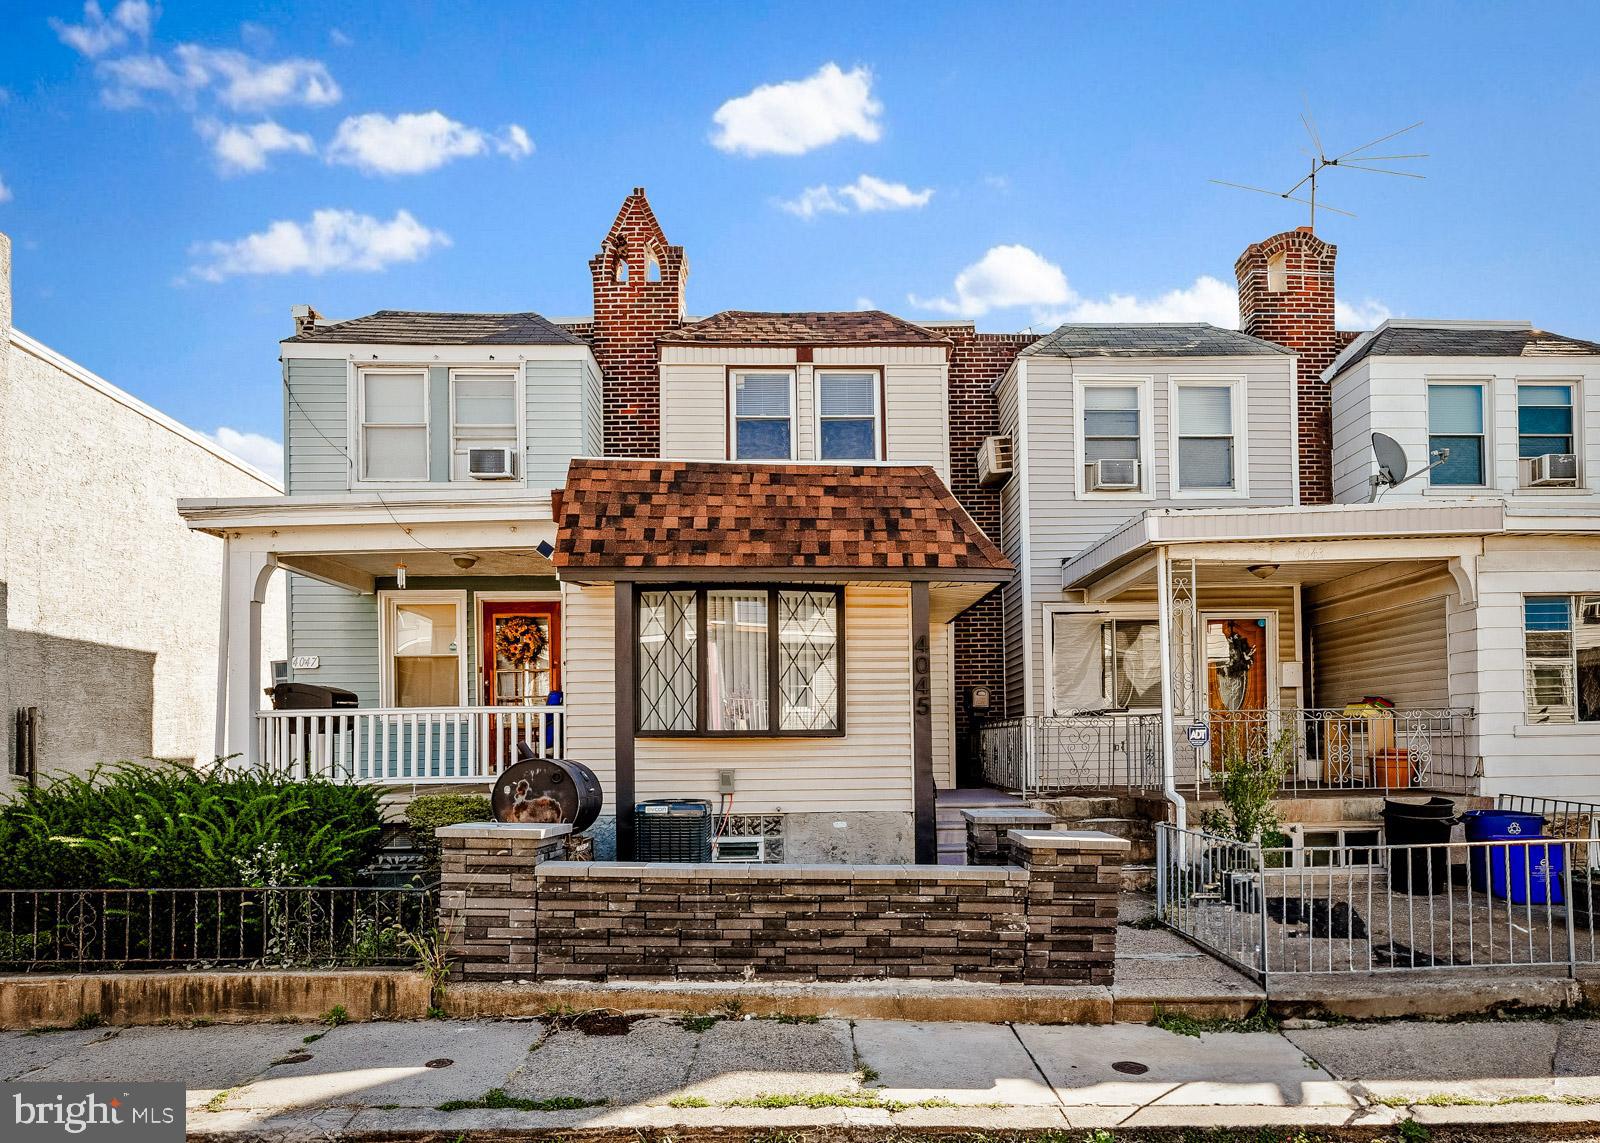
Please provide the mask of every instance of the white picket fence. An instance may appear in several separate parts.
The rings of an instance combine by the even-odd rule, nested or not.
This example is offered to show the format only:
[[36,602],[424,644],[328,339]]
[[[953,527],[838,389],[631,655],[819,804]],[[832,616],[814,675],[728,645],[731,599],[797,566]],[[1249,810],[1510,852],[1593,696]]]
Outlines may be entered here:
[[257,713],[258,758],[265,767],[299,777],[322,777],[369,783],[469,783],[486,781],[516,760],[518,743],[526,743],[537,757],[562,756],[564,744],[564,709],[560,707],[500,706],[428,708],[361,708],[337,711],[271,711]]

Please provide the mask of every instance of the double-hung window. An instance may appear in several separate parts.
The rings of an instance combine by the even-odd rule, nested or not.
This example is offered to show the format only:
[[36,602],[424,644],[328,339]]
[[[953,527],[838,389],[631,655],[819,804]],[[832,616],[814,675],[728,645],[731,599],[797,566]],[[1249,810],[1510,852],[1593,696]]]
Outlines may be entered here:
[[1160,631],[1155,619],[1109,619],[1097,614],[1058,612],[1051,614],[1051,710],[1056,715],[1067,715],[1108,708],[1155,709],[1161,706]]
[[1525,681],[1526,710],[1530,721],[1551,723],[1600,722],[1600,596],[1532,595],[1524,597]]
[[1177,484],[1181,491],[1232,491],[1236,486],[1236,459],[1234,413],[1235,390],[1231,385],[1197,384],[1180,384],[1177,388]]
[[640,590],[637,602],[637,638],[638,732],[642,735],[735,735],[774,736],[840,735],[844,730],[843,640],[842,591],[831,588],[730,587]]
[[517,412],[517,377],[515,371],[452,370],[451,375],[452,395],[452,476],[458,479],[466,477],[467,451],[472,448],[517,448],[519,443],[519,418]]
[[363,370],[359,377],[360,478],[373,481],[427,481],[429,474],[427,373],[423,370]]
[[817,372],[819,431],[818,459],[828,461],[877,460],[879,439],[878,376],[875,372]]
[[464,593],[413,591],[384,593],[384,637],[388,700],[396,707],[444,707],[460,705],[463,689]]
[[733,419],[731,438],[732,460],[791,460],[794,455],[794,379],[790,372],[735,372],[730,379],[730,403]]
[[1518,388],[1519,459],[1531,459],[1554,453],[1574,453],[1574,387],[1569,384],[1520,384]]
[[1432,486],[1456,486],[1479,487],[1486,485],[1484,385],[1475,383],[1436,383],[1428,385],[1428,406],[1429,464],[1440,450],[1448,450],[1449,457],[1431,472],[1429,479]]
[[[1141,490],[1145,484],[1141,461],[1143,453],[1142,439],[1144,412],[1142,405],[1142,386],[1122,384],[1092,384],[1085,384],[1082,390],[1081,437],[1083,445],[1082,460],[1088,473],[1093,473],[1096,462],[1105,460],[1131,462],[1117,467],[1117,476],[1131,477]],[[1086,484],[1091,492],[1094,485]]]

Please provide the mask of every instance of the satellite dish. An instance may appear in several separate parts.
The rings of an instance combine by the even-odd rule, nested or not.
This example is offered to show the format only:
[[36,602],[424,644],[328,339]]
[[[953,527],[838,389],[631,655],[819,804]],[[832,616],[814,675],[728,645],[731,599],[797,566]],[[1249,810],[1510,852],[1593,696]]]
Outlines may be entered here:
[[1371,440],[1378,471],[1369,477],[1369,502],[1377,501],[1383,489],[1395,487],[1409,480],[1424,475],[1445,462],[1450,454],[1448,449],[1434,450],[1430,455],[1431,463],[1424,469],[1416,473],[1410,473],[1405,449],[1392,437],[1380,432],[1373,432]]
[[1372,435],[1372,445],[1379,469],[1379,476],[1383,484],[1389,486],[1397,485],[1407,479],[1408,463],[1404,449],[1394,438],[1376,431]]

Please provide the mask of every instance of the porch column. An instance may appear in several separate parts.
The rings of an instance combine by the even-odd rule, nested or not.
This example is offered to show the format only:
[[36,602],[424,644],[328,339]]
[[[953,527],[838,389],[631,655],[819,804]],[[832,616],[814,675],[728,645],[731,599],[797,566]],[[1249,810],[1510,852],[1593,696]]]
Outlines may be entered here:
[[635,627],[635,584],[630,581],[617,581],[614,586],[614,804],[616,820],[616,848],[618,860],[632,860],[635,855],[634,809],[636,798],[635,775],[635,737],[637,690],[635,685],[638,642]]
[[225,658],[226,695],[225,704],[224,755],[239,755],[228,765],[238,768],[253,767],[261,763],[254,717],[262,705],[261,638],[262,610],[269,581],[278,564],[275,556],[264,553],[230,550],[225,563],[226,617],[222,653]]
[[919,864],[938,864],[937,825],[932,757],[931,684],[931,650],[929,586],[925,580],[911,583],[913,750],[913,788],[915,843],[915,861]]
[[[1162,676],[1161,702],[1162,708],[1161,746],[1164,795],[1174,804],[1177,828],[1186,829],[1186,805],[1177,788],[1176,769],[1176,726],[1179,715],[1179,706],[1184,700],[1189,684],[1184,668],[1187,655],[1184,645],[1186,634],[1181,609],[1174,604],[1173,572],[1166,547],[1157,548],[1158,627]],[[1192,594],[1188,602],[1192,618]]]

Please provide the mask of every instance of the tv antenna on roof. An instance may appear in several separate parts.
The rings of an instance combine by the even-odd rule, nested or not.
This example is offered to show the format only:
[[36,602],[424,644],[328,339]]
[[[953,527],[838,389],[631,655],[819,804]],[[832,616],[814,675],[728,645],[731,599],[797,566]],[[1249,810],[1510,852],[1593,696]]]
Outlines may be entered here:
[[1371,441],[1378,471],[1368,478],[1370,490],[1368,503],[1377,501],[1384,490],[1392,488],[1430,472],[1447,461],[1450,454],[1449,449],[1438,449],[1430,453],[1431,463],[1424,469],[1408,475],[1408,461],[1403,446],[1391,436],[1380,432],[1373,432]]
[[[1264,194],[1309,206],[1311,229],[1315,228],[1318,209],[1354,218],[1354,213],[1318,201],[1318,179],[1329,168],[1350,169],[1417,179],[1425,178],[1423,174],[1374,164],[1429,158],[1426,153],[1384,154],[1369,154],[1370,150],[1422,126],[1422,120],[1383,135],[1361,146],[1332,157],[1327,155],[1310,112],[1309,103],[1300,117],[1315,151],[1301,149],[1311,162],[1309,172],[1286,190],[1279,191],[1216,179],[1209,180],[1216,184]],[[1306,187],[1306,198],[1296,196]]]

